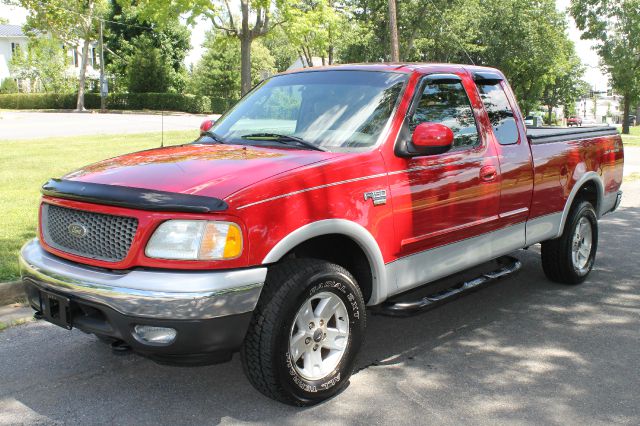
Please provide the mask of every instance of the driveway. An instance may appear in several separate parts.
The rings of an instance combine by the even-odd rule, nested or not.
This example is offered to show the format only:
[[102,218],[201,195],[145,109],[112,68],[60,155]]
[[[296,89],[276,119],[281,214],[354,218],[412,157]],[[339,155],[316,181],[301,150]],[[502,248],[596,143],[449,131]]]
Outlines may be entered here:
[[132,354],[115,355],[94,337],[75,330],[70,332],[41,321],[13,327],[0,334],[0,424],[206,424],[249,422],[253,423],[410,424],[640,424],[640,273],[638,233],[640,226],[640,182],[624,184],[625,196],[619,211],[602,219],[600,245],[596,267],[587,282],[579,286],[557,285],[546,280],[541,270],[538,248],[516,252],[524,266],[519,274],[425,314],[405,319],[371,316],[358,370],[346,391],[326,403],[300,410],[271,401],[254,390],[243,376],[238,358],[227,364],[192,368],[162,366]]
[[0,139],[29,139],[49,137],[106,134],[144,133],[149,132],[160,132],[164,127],[164,131],[177,130],[197,130],[206,116],[182,113],[151,114],[133,113],[108,113],[38,112],[10,111],[5,110],[0,112]]

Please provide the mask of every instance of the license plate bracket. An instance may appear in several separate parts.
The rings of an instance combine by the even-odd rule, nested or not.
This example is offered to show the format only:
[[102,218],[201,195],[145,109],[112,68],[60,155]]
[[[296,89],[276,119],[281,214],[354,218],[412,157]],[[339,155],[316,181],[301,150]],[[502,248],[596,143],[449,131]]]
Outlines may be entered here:
[[72,329],[70,310],[71,306],[71,302],[69,298],[45,291],[40,291],[40,305],[42,309],[42,314],[44,319],[49,322],[69,330]]

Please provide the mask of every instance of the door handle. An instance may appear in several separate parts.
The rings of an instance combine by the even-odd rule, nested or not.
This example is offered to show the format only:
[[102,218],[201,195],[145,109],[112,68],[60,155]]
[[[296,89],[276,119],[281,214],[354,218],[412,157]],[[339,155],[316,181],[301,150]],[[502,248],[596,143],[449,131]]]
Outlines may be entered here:
[[497,169],[493,166],[488,165],[490,166],[483,166],[480,170],[480,180],[484,182],[489,182],[494,181],[497,177]]

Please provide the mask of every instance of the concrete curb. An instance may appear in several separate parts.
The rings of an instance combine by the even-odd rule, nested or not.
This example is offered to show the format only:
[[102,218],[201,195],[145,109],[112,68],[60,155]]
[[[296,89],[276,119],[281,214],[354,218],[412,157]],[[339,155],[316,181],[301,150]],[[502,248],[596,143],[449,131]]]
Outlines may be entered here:
[[0,306],[11,304],[24,299],[25,297],[24,291],[24,287],[22,281],[16,281],[10,282],[0,283]]

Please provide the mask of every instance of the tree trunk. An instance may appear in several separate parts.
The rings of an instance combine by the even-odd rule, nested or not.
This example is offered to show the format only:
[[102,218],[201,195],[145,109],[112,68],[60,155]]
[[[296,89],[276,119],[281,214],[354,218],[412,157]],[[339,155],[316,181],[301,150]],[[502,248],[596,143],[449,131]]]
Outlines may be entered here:
[[252,41],[250,35],[242,35],[241,40],[241,94],[244,95],[251,90],[251,45]]
[[81,58],[81,65],[80,70],[77,103],[76,111],[85,111],[84,98],[86,76],[87,60],[90,41],[88,38],[83,41],[83,44]]
[[[330,45],[328,49],[328,64],[332,66],[333,62],[334,58],[333,59],[334,53],[334,46],[332,45]],[[639,110],[640,112],[640,107]]]
[[249,5],[248,0],[241,0],[241,11],[242,17],[241,30],[239,34],[239,37],[241,41],[241,94],[244,95],[250,91],[251,87],[251,54],[252,34],[249,28]]
[[388,0],[389,16],[389,25],[391,49],[391,62],[399,62],[399,47],[398,34],[397,23],[396,4],[396,0]]
[[552,106],[548,106],[548,124],[551,125],[552,125],[552,116],[553,108]]
[[630,105],[631,101],[630,99],[630,95],[628,93],[624,95],[624,113],[622,127],[622,133],[625,134],[630,134],[629,123]]

